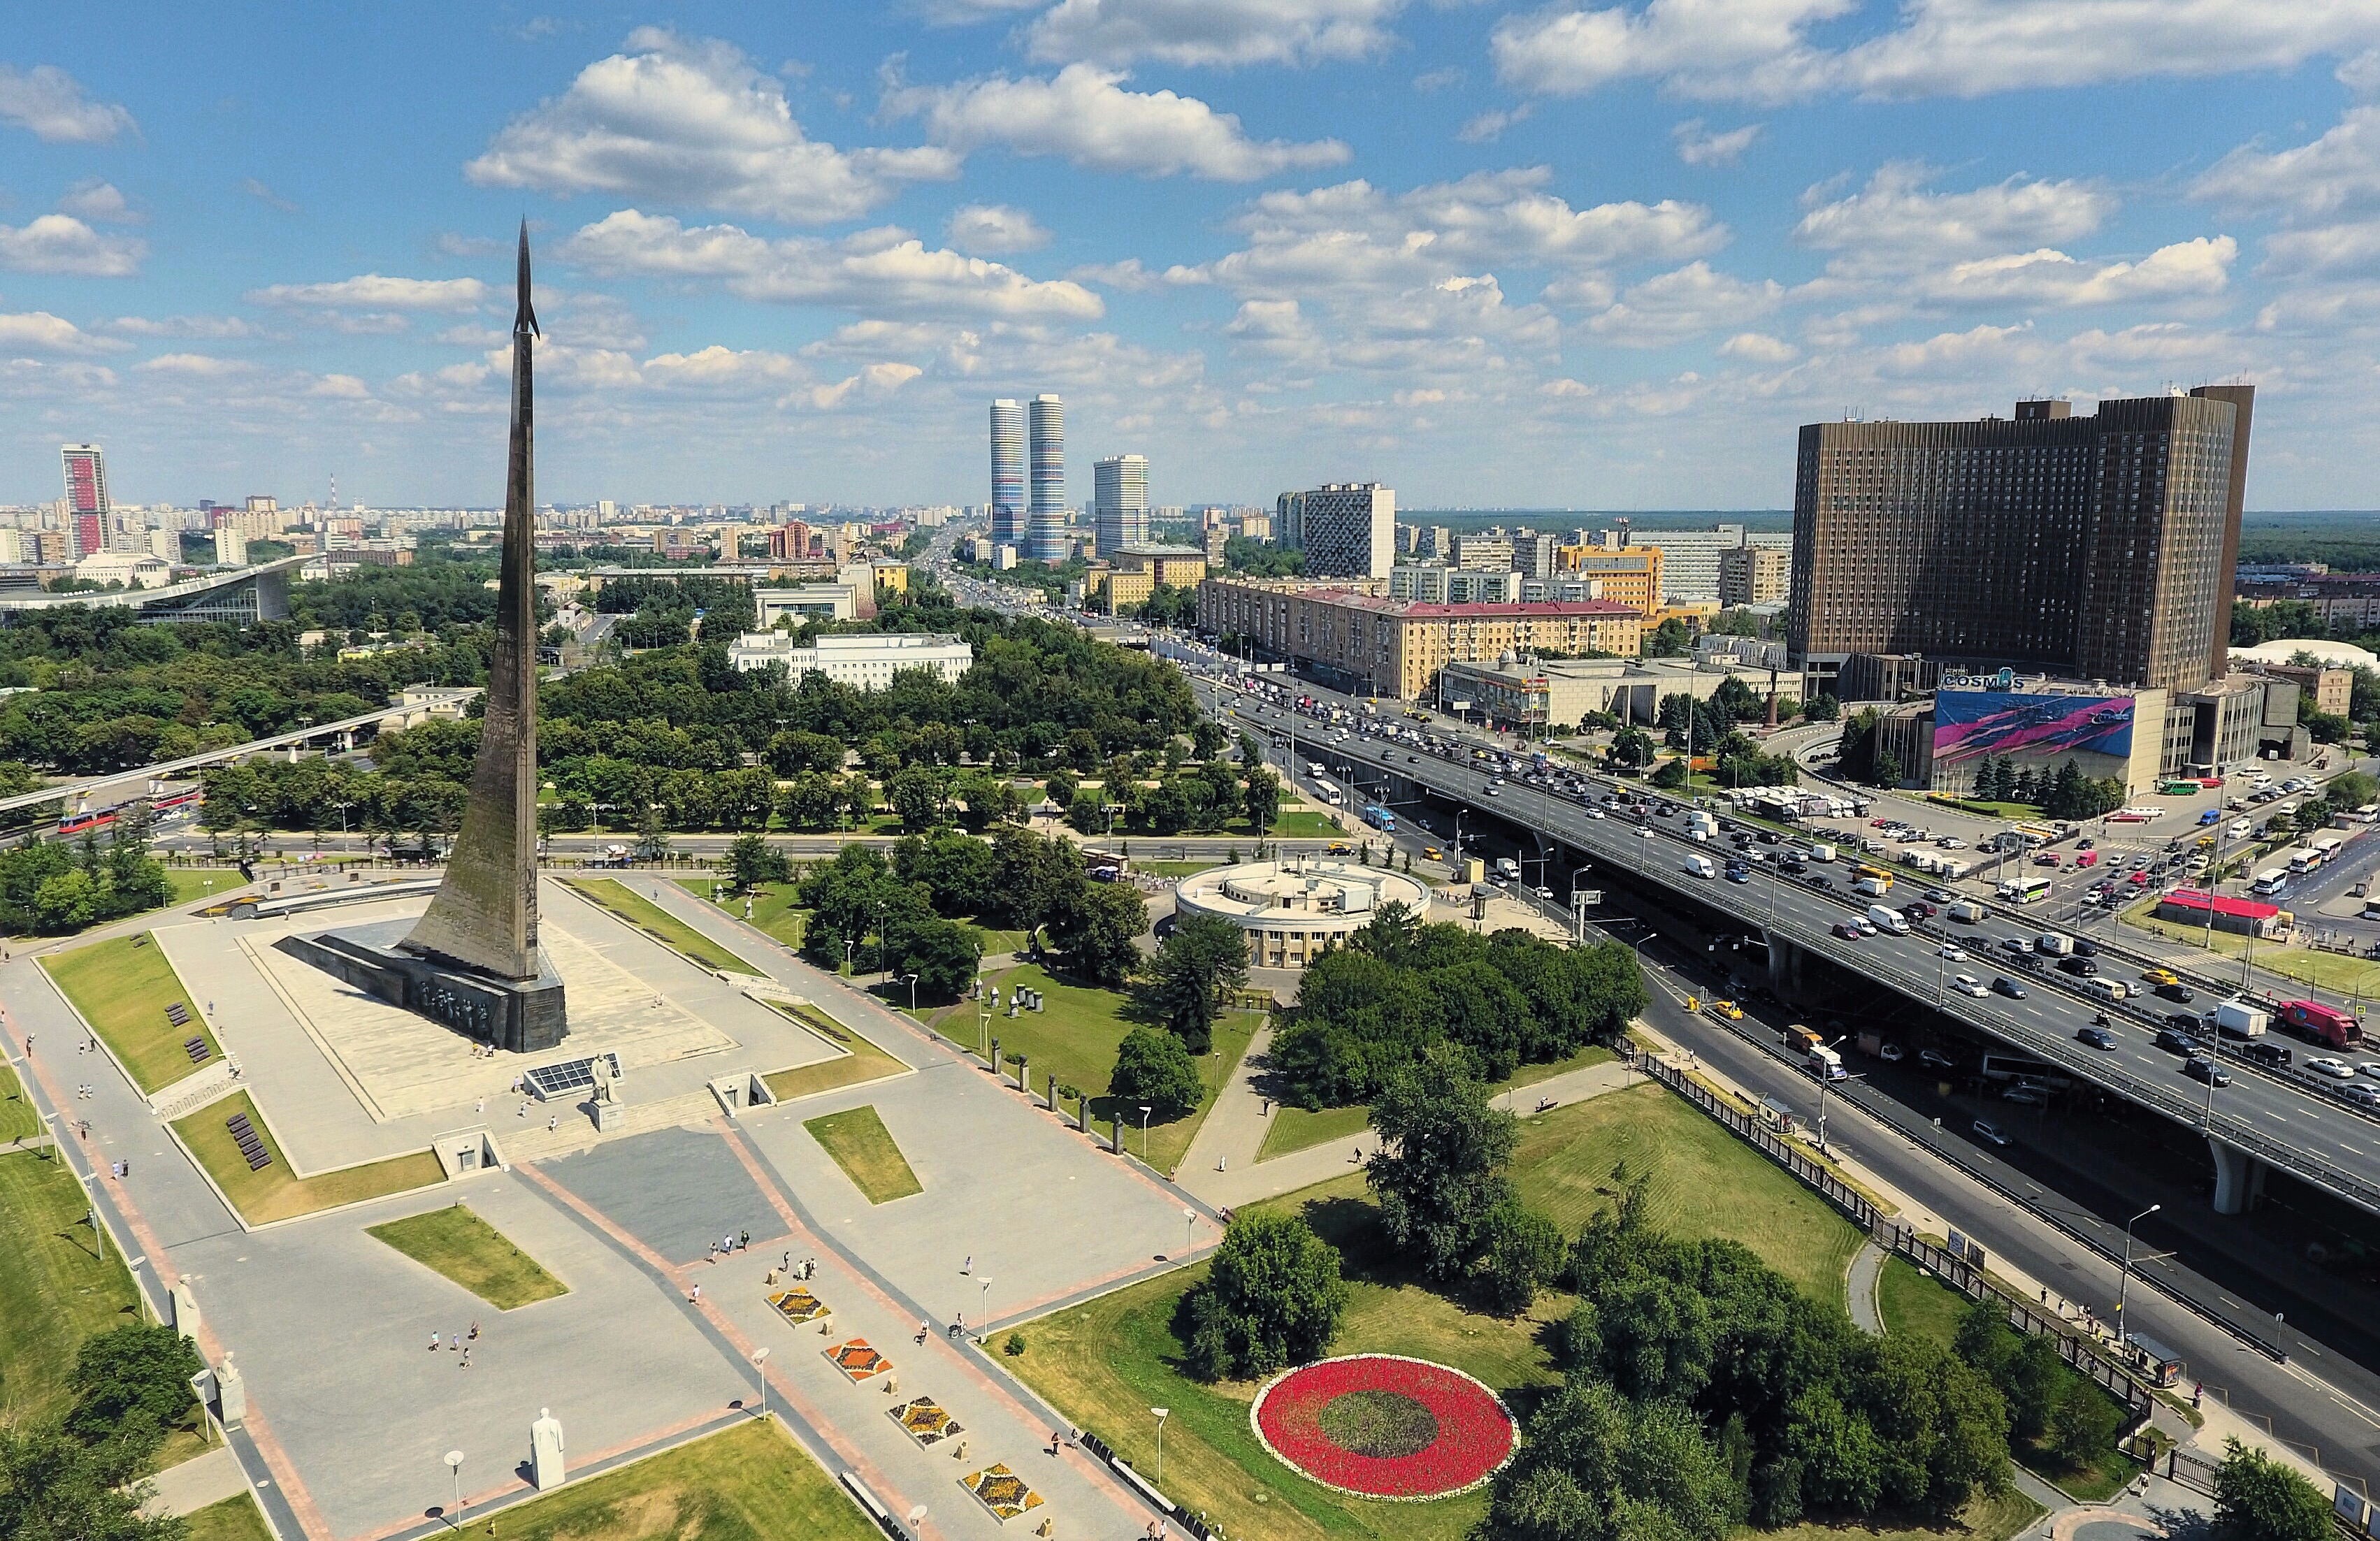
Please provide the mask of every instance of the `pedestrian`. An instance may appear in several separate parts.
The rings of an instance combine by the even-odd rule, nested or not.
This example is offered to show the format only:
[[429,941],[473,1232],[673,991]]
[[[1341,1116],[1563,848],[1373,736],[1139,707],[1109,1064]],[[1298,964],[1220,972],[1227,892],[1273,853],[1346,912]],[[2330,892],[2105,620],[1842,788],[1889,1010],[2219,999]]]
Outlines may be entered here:
[[475,1114],[483,1114],[487,1098],[483,1096],[478,1099],[475,1109]]
[[783,1253],[781,1268],[785,1271],[790,1272],[792,1268],[790,1249]]
[[459,1367],[466,1369],[469,1368],[471,1365],[471,1349],[467,1346],[462,1351],[462,1356]]
[[748,1230],[740,1232],[740,1244],[741,1248],[748,1250],[750,1237]]
[[434,1331],[430,1336],[430,1341],[428,1346],[431,1352],[436,1352],[440,1346],[440,1335]]
[[1054,1429],[1050,1436],[1050,1449],[1049,1452],[1053,1459],[1059,1454],[1061,1447],[1061,1435]]
[[24,1039],[24,1053],[28,1059],[31,1058],[34,1050],[34,1035],[28,1034]]
[[698,1284],[692,1287],[689,1296],[689,1303],[699,1306],[701,1296],[701,1286]]
[[449,1333],[448,1348],[450,1352],[459,1352],[460,1346],[459,1334]]
[[554,1132],[558,1127],[558,1114],[550,1115],[548,1126],[549,1132]]
[[1354,1148],[1351,1157],[1351,1164],[1361,1164],[1363,1156],[1360,1145]]
[[517,1110],[516,1116],[525,1118],[529,1109],[529,1102],[525,1098],[521,1103]]
[[967,1255],[961,1270],[963,1276],[971,1274],[972,1259],[971,1255]]
[[475,1319],[471,1325],[468,1336],[468,1340],[475,1341],[480,1335],[480,1325]]
[[929,1324],[921,1321],[918,1329],[915,1336],[915,1341],[921,1345],[925,1341],[929,1332]]

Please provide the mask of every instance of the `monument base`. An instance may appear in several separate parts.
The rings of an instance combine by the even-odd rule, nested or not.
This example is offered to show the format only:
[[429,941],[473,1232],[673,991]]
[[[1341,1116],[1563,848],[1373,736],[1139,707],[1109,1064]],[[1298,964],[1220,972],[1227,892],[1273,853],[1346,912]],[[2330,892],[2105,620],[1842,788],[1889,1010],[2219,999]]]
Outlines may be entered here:
[[436,960],[374,945],[334,932],[285,936],[273,943],[276,949],[385,1001],[504,1050],[538,1053],[556,1048],[568,1033],[563,981],[549,971],[531,980],[515,981],[495,978]]

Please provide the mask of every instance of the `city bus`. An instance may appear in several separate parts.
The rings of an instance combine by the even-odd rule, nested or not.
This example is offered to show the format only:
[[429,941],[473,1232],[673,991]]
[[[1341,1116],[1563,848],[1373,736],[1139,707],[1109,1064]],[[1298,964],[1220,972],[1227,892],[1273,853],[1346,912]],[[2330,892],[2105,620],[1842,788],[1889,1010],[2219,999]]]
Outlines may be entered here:
[[2337,861],[2344,843],[2343,838],[2336,835],[2325,835],[2312,841],[2313,848],[2321,864],[2325,866]]
[[1889,892],[1894,880],[1892,874],[1884,868],[1871,865],[1861,865],[1853,868],[1851,887],[1856,892],[1876,896],[1882,896]]
[[2046,875],[2022,877],[1999,883],[1996,891],[1998,899],[2021,904],[2034,903],[2048,896],[2053,880]]
[[2380,803],[2371,803],[2360,807],[2354,810],[2353,817],[2362,822],[2367,824],[2380,823]]
[[1397,827],[1394,817],[1384,807],[1376,805],[1366,807],[1363,812],[1363,817],[1367,823],[1385,832],[1395,832]]
[[2251,888],[2252,894],[2260,897],[2267,897],[2277,893],[2289,881],[2289,874],[2285,868],[2269,868],[2255,874]]
[[1330,781],[1317,779],[1314,783],[1314,796],[1327,807],[1344,807],[1345,799],[1340,788]]

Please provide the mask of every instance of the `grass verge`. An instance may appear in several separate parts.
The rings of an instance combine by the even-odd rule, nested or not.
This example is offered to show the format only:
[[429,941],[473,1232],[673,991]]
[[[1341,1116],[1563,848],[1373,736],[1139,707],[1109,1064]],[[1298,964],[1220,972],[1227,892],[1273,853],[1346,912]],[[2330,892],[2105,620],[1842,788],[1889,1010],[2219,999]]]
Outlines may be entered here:
[[803,1125],[873,1205],[921,1193],[922,1186],[872,1105],[864,1106],[807,1121]]
[[[997,978],[1004,989],[1021,985],[1042,991],[1045,1010],[991,1018],[990,1034],[1000,1041],[1007,1064],[1020,1053],[1026,1054],[1037,1091],[1050,1073],[1061,1082],[1092,1093],[1091,1115],[1098,1123],[1120,1113],[1126,1124],[1129,1147],[1138,1154],[1141,1147],[1138,1109],[1105,1095],[1122,1039],[1135,1025],[1122,1015],[1127,1001],[1118,992],[1061,979],[1039,965],[1028,965],[1002,972]],[[1210,1052],[1197,1061],[1205,1094],[1197,1108],[1179,1118],[1148,1125],[1146,1159],[1157,1170],[1170,1172],[1178,1164],[1223,1084],[1243,1056],[1258,1020],[1253,1013],[1226,1011],[1214,1024]],[[972,1005],[964,1001],[941,1020],[941,1031],[963,1043],[971,1043],[977,1025]]]
[[[194,1036],[205,1040],[209,1063],[224,1052],[194,1000],[157,945],[152,932],[107,940],[40,959],[41,965],[143,1091],[152,1094],[199,1069],[183,1047]],[[189,1008],[188,1025],[176,1028],[166,1017],[166,1007],[178,1001]]]
[[903,1062],[881,1050],[866,1037],[843,1025],[811,1003],[768,1000],[763,1003],[847,1050],[834,1059],[774,1073],[763,1077],[772,1095],[781,1102],[895,1074],[910,1068]]
[[[2347,996],[2367,997],[2380,992],[2380,962],[2310,949],[2261,945],[2254,948],[2252,960],[2254,967]],[[2186,926],[2153,917],[2154,902],[2138,913],[2126,915],[2126,923],[2204,951],[2208,936],[2203,928]],[[2247,938],[2217,930],[2213,937],[2213,953],[2236,960],[2248,952]]]
[[195,1511],[184,1517],[188,1527],[186,1541],[273,1541],[273,1535],[251,1495],[243,1493]]
[[744,917],[744,895],[730,893],[713,879],[678,879],[678,884],[698,899],[710,904],[715,888],[719,892],[718,906],[731,915],[747,918],[747,923],[791,949],[798,952],[805,940],[808,912],[798,905],[795,884],[761,884],[751,895],[752,906],[749,917]]
[[139,1320],[130,1276],[112,1246],[103,1256],[82,1218],[88,1207],[84,1193],[66,1165],[46,1152],[0,1154],[0,1422],[26,1425],[62,1414],[73,1401],[67,1378],[80,1342],[94,1334]]
[[880,1534],[812,1458],[771,1417],[742,1424],[507,1509],[495,1523],[504,1541],[880,1541]]
[[[258,1225],[437,1183],[444,1176],[435,1156],[426,1149],[305,1178],[297,1176],[245,1090],[217,1101],[174,1123],[172,1127],[249,1225]],[[251,1171],[225,1123],[234,1113],[244,1113],[273,1159],[270,1165]]]
[[242,886],[243,881],[236,869],[168,868],[166,871],[173,895],[170,904],[176,904],[231,892]]
[[1976,1498],[1949,1525],[1938,1528],[1877,1526],[1864,1529],[1814,1521],[1765,1532],[1742,1531],[1741,1535],[1760,1537],[1760,1541],[1851,1541],[1854,1537],[1872,1541],[2004,1541],[2026,1530],[2045,1512],[2042,1507],[2012,1488],[2000,1496]]
[[1877,1291],[1880,1319],[1886,1330],[1928,1339],[1948,1349],[1953,1341],[1966,1304],[1962,1296],[1947,1288],[1900,1256],[1888,1257],[1880,1273]]
[[[1310,1110],[1290,1107],[1275,1107],[1257,1160],[1262,1161],[1318,1145],[1353,1138],[1368,1126],[1368,1107],[1365,1104]],[[1555,1075],[1617,1058],[1610,1050],[1595,1044],[1560,1061],[1519,1066],[1508,1085],[1515,1090],[1537,1084]]]
[[[1092,1428],[1143,1471],[1154,1458],[1153,1421],[1117,1411],[1167,1405],[1166,1486],[1170,1495],[1215,1519],[1227,1533],[1305,1541],[1329,1536],[1379,1537],[1381,1541],[1459,1541],[1485,1511],[1483,1493],[1420,1503],[1375,1503],[1334,1494],[1301,1478],[1263,1451],[1248,1427],[1253,1384],[1204,1385],[1184,1377],[1172,1325],[1181,1296],[1206,1276],[1204,1263],[1053,1314],[1025,1329],[1029,1350],[1008,1363],[1073,1420]],[[1840,1304],[1857,1232],[1766,1159],[1659,1087],[1645,1085],[1524,1119],[1512,1171],[1523,1197],[1571,1232],[1609,1198],[1614,1165],[1647,1177],[1656,1221],[1678,1235],[1720,1235],[1743,1242],[1818,1299]],[[1553,1292],[1511,1322],[1477,1314],[1414,1280],[1380,1238],[1362,1175],[1354,1173],[1256,1207],[1301,1213],[1341,1251],[1352,1293],[1332,1353],[1390,1352],[1454,1365],[1526,1403],[1530,1389],[1558,1380],[1544,1342],[1546,1326],[1568,1313],[1572,1297]],[[1973,1531],[1934,1533],[1956,1541],[1999,1541],[2018,1528],[1994,1513]],[[1846,1529],[1830,1541],[1849,1541],[1868,1533]]]
[[45,1131],[36,1109],[25,1093],[11,1066],[0,1062],[0,1143],[38,1136]]
[[625,922],[702,968],[759,976],[764,972],[613,879],[566,879],[565,883]]
[[368,1228],[368,1233],[504,1311],[566,1293],[568,1288],[475,1212],[459,1203]]

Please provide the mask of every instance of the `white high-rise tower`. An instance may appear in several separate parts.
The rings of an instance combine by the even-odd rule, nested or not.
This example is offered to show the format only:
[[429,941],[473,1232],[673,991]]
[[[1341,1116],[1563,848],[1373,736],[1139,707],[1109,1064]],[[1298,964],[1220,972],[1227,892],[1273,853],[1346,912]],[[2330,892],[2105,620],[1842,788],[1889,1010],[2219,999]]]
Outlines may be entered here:
[[1007,397],[992,401],[990,413],[991,490],[990,504],[990,537],[994,543],[1022,546],[1024,540],[1026,462],[1024,414],[1017,401]]
[[1063,406],[1061,397],[1045,394],[1035,396],[1028,406],[1030,508],[1025,554],[1035,560],[1054,563],[1064,561],[1066,516],[1063,435]]
[[1130,454],[1101,459],[1095,463],[1094,522],[1097,550],[1103,558],[1126,546],[1146,543],[1148,538],[1147,490],[1148,460],[1139,454]]

